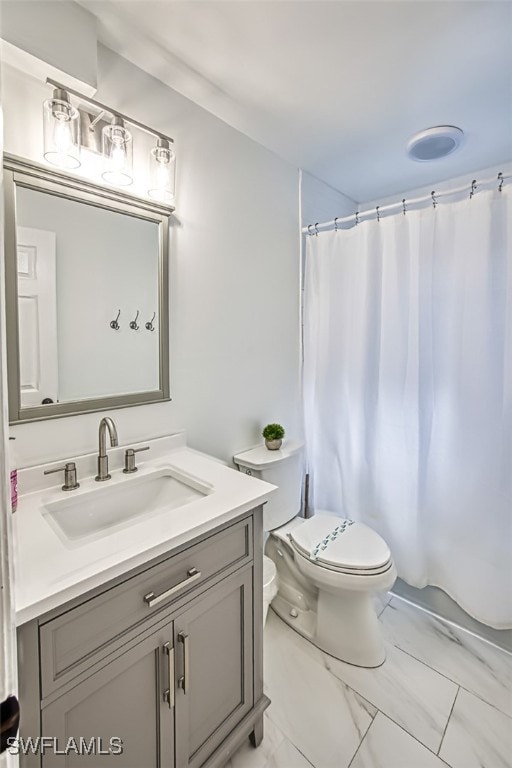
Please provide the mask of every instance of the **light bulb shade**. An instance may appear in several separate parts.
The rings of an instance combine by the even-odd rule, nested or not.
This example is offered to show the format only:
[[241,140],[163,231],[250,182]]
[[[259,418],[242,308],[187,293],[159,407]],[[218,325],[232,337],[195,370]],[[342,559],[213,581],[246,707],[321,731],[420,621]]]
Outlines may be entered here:
[[112,121],[111,125],[104,127],[102,131],[102,146],[104,169],[102,173],[102,178],[107,182],[116,186],[123,186],[130,185],[133,181],[133,143],[131,133],[124,127],[124,123],[120,118],[114,117]]
[[150,152],[149,184],[148,195],[153,198],[171,205],[175,205],[175,164],[176,158],[175,153],[168,140],[159,138],[156,145]]
[[67,92],[61,89],[55,89],[52,99],[46,100],[43,105],[44,151],[44,157],[50,164],[69,169],[77,169],[80,165],[80,123],[78,110],[71,105]]

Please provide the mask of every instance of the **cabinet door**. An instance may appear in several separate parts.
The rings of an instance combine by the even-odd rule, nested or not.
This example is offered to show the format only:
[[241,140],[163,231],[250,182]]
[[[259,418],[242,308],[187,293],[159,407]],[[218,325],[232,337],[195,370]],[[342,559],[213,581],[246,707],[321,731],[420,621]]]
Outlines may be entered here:
[[[46,749],[42,761],[43,768],[59,768],[89,765],[93,768],[110,765],[125,768],[171,768],[174,764],[174,703],[173,699],[174,683],[173,624],[169,622],[137,644],[132,646],[109,664],[45,707],[42,712],[42,735],[55,738],[59,750],[67,752],[67,755],[56,754],[54,748]],[[111,742],[112,737],[122,741],[122,753],[118,751],[116,744]],[[74,743],[81,754],[76,753]],[[84,754],[86,747],[90,754]]]
[[252,614],[252,567],[227,578],[190,604],[189,608],[176,617],[174,623],[174,637],[177,681],[176,698],[176,761],[178,768],[198,768],[253,706],[253,637]]

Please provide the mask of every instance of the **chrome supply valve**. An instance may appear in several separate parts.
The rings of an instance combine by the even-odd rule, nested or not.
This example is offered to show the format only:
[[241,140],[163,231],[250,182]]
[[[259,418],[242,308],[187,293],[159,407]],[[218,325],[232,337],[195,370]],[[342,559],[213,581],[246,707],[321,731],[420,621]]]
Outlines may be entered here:
[[69,491],[74,490],[80,487],[80,485],[77,481],[77,471],[75,462],[67,462],[65,466],[56,468],[51,470],[46,470],[42,473],[46,475],[62,471],[64,471],[64,484],[61,489],[64,491]]
[[125,466],[123,470],[124,473],[133,473],[139,470],[135,464],[135,454],[139,452],[149,450],[151,446],[146,446],[141,448],[136,449],[130,448],[126,449],[125,454]]

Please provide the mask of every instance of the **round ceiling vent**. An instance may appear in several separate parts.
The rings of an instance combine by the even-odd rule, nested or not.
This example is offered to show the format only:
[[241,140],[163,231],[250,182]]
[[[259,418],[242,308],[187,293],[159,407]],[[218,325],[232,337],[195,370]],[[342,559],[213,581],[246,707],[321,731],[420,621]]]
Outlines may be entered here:
[[453,126],[437,126],[420,131],[410,138],[407,144],[407,152],[410,158],[416,161],[426,162],[438,159],[446,156],[454,152],[462,145],[464,138],[464,133],[460,128]]

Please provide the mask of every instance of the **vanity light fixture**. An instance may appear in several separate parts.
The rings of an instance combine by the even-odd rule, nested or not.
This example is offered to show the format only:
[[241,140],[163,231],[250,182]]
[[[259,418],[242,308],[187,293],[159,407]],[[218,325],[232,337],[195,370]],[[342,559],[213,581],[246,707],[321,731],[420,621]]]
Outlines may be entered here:
[[79,111],[71,104],[68,92],[61,88],[55,88],[51,99],[45,100],[43,105],[44,133],[44,157],[51,164],[69,169],[77,169],[80,165],[80,128]]
[[[102,166],[101,177],[107,183],[117,187],[124,187],[136,182],[136,186],[147,190],[147,195],[174,210],[175,202],[175,172],[176,158],[173,139],[103,104],[47,77],[46,83],[54,87],[53,98],[44,102],[44,157],[50,163],[69,169],[80,167],[80,151],[82,147],[100,156]],[[137,129],[157,140],[149,154],[149,171],[147,181],[134,178],[133,167],[133,151],[137,149],[138,136],[131,129]],[[75,106],[71,104],[70,97],[72,95]]]
[[167,203],[174,205],[175,201],[175,153],[168,140],[159,137],[155,147],[151,150],[150,157],[150,185],[148,191],[149,196]]
[[102,178],[109,183],[115,186],[126,186],[133,183],[133,148],[132,135],[126,128],[123,119],[114,114],[110,125],[105,126],[102,130],[102,148],[104,168]]

